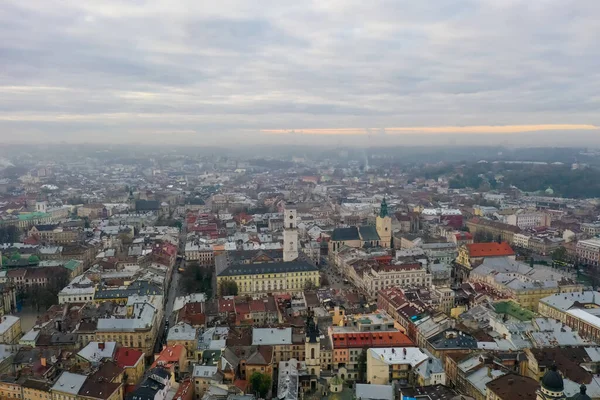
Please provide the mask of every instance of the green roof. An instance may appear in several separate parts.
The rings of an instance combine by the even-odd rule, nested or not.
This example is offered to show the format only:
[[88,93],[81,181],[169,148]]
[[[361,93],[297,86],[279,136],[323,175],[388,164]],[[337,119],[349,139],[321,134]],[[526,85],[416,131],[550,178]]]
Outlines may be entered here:
[[72,271],[76,269],[80,264],[81,262],[77,260],[71,260],[64,264],[64,267]]
[[49,213],[35,212],[27,214],[19,214],[18,217],[19,220],[22,221],[30,220],[40,218],[47,218],[51,216]]
[[518,304],[512,301],[501,301],[494,304],[496,313],[501,314],[506,314],[521,321],[528,321],[534,318],[534,313],[531,311],[523,308]]
[[378,241],[381,239],[380,238],[375,226],[360,226],[359,229],[360,236],[363,241]]
[[334,229],[331,236],[331,241],[341,241],[360,240],[359,233],[357,227],[353,226],[354,227],[338,228]]

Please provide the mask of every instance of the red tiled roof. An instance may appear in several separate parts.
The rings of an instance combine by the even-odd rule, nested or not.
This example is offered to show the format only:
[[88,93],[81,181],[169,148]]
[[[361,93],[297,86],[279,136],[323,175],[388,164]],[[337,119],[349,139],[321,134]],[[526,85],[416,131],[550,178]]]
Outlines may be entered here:
[[252,300],[249,305],[250,310],[253,312],[265,312],[266,310],[266,306],[264,301],[260,300]]
[[224,299],[220,298],[218,301],[218,309],[219,313],[233,312],[235,311],[235,307],[234,300],[228,299]]
[[247,391],[248,387],[248,381],[239,379],[234,382],[234,386],[235,386],[245,393]]
[[119,347],[115,353],[114,358],[115,362],[120,366],[124,368],[127,367],[131,367],[135,366],[140,359],[144,356],[143,352],[135,349],[124,347]]
[[469,252],[470,257],[487,257],[504,256],[508,256],[515,255],[514,251],[507,242],[503,242],[499,243],[495,242],[488,243],[475,243],[466,245]]
[[337,349],[342,348],[355,348],[372,347],[376,348],[391,347],[406,347],[415,345],[406,335],[401,332],[393,331],[382,331],[378,332],[367,332],[345,333],[336,333],[332,334],[333,347]]
[[456,233],[455,236],[458,240],[469,240],[473,239],[473,237],[471,233],[467,232],[459,232],[461,233]]
[[166,346],[161,352],[155,360],[151,368],[155,367],[160,363],[170,364],[171,363],[178,362],[181,358],[182,353],[187,354],[184,346],[179,344],[171,346]]

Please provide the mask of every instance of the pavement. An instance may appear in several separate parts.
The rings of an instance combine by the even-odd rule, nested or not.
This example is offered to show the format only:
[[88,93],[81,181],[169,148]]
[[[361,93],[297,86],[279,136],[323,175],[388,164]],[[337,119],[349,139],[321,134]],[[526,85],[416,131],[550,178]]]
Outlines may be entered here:
[[329,265],[328,261],[324,258],[322,258],[321,265],[321,271],[327,278],[329,282],[329,287],[337,289],[354,289],[354,286],[350,283],[346,284],[343,282],[344,278],[331,266]]

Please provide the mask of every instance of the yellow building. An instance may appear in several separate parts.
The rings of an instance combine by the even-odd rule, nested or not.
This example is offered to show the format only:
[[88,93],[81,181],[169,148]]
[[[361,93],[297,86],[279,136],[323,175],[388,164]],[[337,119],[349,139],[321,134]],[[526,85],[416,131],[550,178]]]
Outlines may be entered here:
[[128,315],[128,318],[98,318],[95,336],[95,340],[99,342],[105,342],[114,341],[118,342],[124,346],[133,348],[142,351],[148,356],[152,355],[157,336],[162,315],[162,309],[158,309],[153,305],[146,302],[134,304],[134,314]]
[[168,332],[167,341],[168,346],[182,345],[186,350],[186,357],[189,359],[193,359],[198,345],[198,330],[190,325],[183,323],[178,323],[170,328]]
[[21,398],[22,391],[21,386],[17,381],[16,377],[10,376],[5,376],[0,379],[0,399],[10,399]]
[[143,352],[133,349],[125,347],[119,347],[115,353],[114,359],[117,364],[124,369],[124,374],[126,377],[125,383],[129,385],[137,385],[141,380],[145,371],[145,357]]
[[415,378],[412,372],[417,366],[426,361],[429,357],[420,349],[416,347],[407,347],[401,348],[372,348],[367,351],[367,366],[366,379],[372,384],[378,384],[387,385],[393,380],[406,380],[410,384],[414,383]]
[[19,317],[14,316],[10,315],[5,315],[0,318],[0,343],[7,344],[14,344],[18,342],[22,335],[21,325],[21,321]]
[[50,400],[52,397],[50,390],[51,386],[48,381],[32,379],[31,378],[24,381],[22,385],[22,392],[23,400]]
[[259,293],[286,293],[303,291],[308,286],[315,288],[320,286],[320,274],[318,268],[305,261],[299,260],[287,262],[266,263],[254,264],[232,265],[217,274],[217,293],[221,294],[222,290],[223,282],[228,281],[235,282],[237,286],[239,295]]
[[80,390],[83,386],[87,378],[87,376],[64,371],[54,384],[50,390],[52,395],[52,400],[78,400],[78,395]]

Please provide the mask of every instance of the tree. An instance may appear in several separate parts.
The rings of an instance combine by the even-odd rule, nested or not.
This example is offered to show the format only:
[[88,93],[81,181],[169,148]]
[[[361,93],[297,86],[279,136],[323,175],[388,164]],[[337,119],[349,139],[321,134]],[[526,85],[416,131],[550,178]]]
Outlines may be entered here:
[[182,281],[183,289],[187,294],[200,292],[205,294],[209,299],[212,295],[212,274],[211,270],[203,268],[196,262],[190,262],[186,264],[181,283]]
[[560,246],[552,252],[551,256],[553,261],[562,261],[566,260],[567,256],[567,251],[565,247],[564,246]]
[[20,234],[19,230],[16,226],[8,225],[10,226],[2,227],[0,229],[0,243],[12,243],[19,242],[19,238]]
[[234,296],[238,294],[238,287],[236,282],[228,280],[221,283],[221,295],[224,296],[229,296],[233,295]]
[[311,291],[309,290],[314,290],[316,288],[314,282],[312,280],[308,279],[307,281],[306,279],[304,286],[304,290]]
[[330,283],[328,278],[326,274],[322,273],[321,272],[320,281],[320,285],[323,286],[329,286]]
[[271,387],[271,376],[261,373],[257,371],[252,374],[250,378],[250,382],[255,393],[260,397],[265,398],[269,391]]
[[358,362],[358,382],[364,383],[366,382],[367,360],[367,352],[368,348],[366,346],[362,351],[359,357]]

